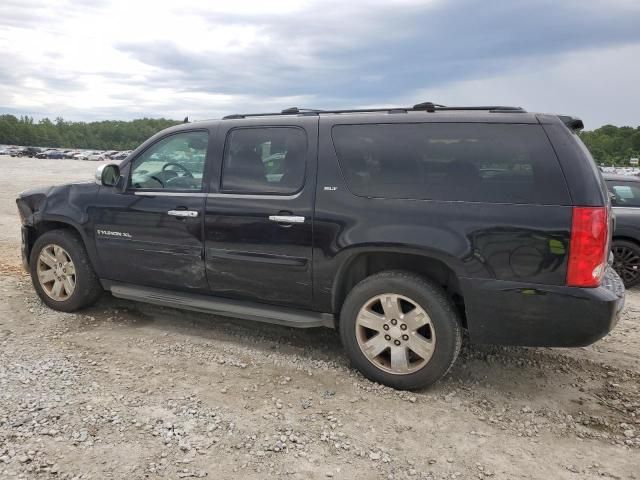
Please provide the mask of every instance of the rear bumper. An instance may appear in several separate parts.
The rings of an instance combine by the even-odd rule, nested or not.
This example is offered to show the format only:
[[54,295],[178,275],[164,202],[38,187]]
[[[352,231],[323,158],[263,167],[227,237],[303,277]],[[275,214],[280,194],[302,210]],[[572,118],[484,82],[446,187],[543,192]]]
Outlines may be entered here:
[[544,285],[495,280],[460,279],[465,297],[465,306],[470,337],[473,342],[504,345],[565,347],[587,346],[605,336],[615,327],[624,306],[625,290],[621,280],[612,268],[608,267],[603,284],[596,288],[584,288]]

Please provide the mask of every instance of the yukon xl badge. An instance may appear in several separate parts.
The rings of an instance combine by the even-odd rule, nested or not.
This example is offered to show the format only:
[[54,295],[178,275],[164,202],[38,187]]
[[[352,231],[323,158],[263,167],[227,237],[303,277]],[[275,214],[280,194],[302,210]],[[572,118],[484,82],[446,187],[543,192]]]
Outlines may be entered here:
[[105,236],[123,238],[132,238],[132,236],[130,233],[126,232],[113,231],[107,230],[97,229],[97,232],[98,236]]

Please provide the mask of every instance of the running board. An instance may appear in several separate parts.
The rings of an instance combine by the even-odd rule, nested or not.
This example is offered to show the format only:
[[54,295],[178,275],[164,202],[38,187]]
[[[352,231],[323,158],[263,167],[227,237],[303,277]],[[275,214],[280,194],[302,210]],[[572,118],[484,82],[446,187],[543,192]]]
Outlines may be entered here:
[[115,297],[169,307],[250,320],[299,328],[327,327],[334,328],[334,317],[330,314],[249,302],[240,301],[205,295],[188,293],[138,286],[111,283],[108,288]]

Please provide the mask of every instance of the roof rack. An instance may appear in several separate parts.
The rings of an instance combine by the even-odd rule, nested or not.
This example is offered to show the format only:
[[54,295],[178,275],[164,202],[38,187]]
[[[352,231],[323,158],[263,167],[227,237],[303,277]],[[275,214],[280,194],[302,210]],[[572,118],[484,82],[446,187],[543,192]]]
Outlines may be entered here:
[[487,111],[493,113],[527,113],[522,107],[504,106],[446,106],[429,102],[423,102],[410,107],[397,107],[379,108],[357,109],[327,110],[311,109],[292,107],[285,109],[280,112],[241,114],[234,114],[223,117],[223,120],[232,119],[240,119],[250,117],[268,116],[289,115],[308,115],[329,114],[356,113],[372,113],[381,112],[396,113],[412,111],[425,111],[431,113],[438,111]]
[[290,107],[290,108],[285,109],[280,112],[282,114],[289,114],[308,113],[319,113],[323,112],[323,110],[315,109],[311,109],[294,107]]

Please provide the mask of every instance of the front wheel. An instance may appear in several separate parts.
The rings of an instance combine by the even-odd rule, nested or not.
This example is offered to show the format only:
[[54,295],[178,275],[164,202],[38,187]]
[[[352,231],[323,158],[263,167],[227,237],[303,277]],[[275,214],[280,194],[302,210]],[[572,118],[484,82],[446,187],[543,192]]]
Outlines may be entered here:
[[459,319],[452,304],[440,287],[418,275],[402,271],[388,271],[371,276],[357,284],[349,294],[343,305],[340,318],[341,339],[347,354],[355,367],[369,379],[398,389],[417,389],[433,384],[448,372],[457,358],[461,345],[461,331]]
[[99,297],[102,291],[99,281],[94,272],[83,244],[78,235],[68,230],[51,230],[38,237],[33,246],[30,258],[30,271],[33,285],[39,296],[46,305],[56,310],[67,312],[71,312],[90,305]]

